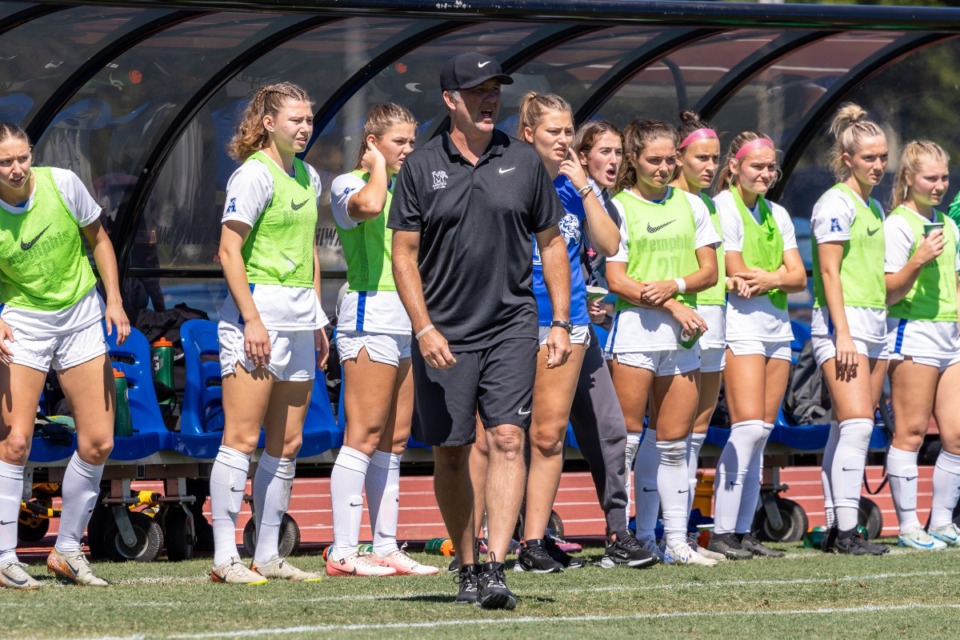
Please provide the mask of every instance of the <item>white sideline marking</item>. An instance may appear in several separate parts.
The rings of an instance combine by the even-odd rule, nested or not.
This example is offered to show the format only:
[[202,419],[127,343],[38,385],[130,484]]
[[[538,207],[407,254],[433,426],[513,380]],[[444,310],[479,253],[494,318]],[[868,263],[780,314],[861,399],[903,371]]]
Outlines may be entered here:
[[839,608],[699,612],[683,611],[643,614],[608,616],[574,616],[536,617],[530,616],[514,618],[448,620],[413,623],[362,624],[342,625],[306,625],[294,627],[250,629],[227,632],[170,635],[166,637],[184,640],[225,637],[235,638],[262,635],[280,635],[316,632],[364,631],[368,630],[432,628],[467,625],[509,625],[575,622],[639,621],[646,620],[741,616],[745,617],[760,616],[849,614],[868,613],[880,613],[892,611],[960,609],[960,604],[929,604],[912,603],[903,605],[867,605],[859,607]]

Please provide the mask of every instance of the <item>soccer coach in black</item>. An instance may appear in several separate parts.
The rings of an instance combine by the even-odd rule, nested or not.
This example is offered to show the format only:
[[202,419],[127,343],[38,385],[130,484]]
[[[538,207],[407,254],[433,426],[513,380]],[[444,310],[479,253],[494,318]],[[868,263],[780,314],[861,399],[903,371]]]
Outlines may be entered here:
[[[505,583],[503,564],[525,490],[524,433],[529,427],[538,344],[537,306],[532,291],[533,238],[538,244],[555,320],[548,341],[548,366],[563,366],[571,351],[569,337],[570,275],[566,246],[557,225],[564,211],[544,165],[533,148],[494,129],[501,102],[500,85],[513,83],[495,59],[473,51],[451,58],[441,72],[442,97],[450,115],[450,129],[408,155],[397,178],[388,224],[393,231],[392,258],[396,285],[415,332],[412,360],[416,414],[415,437],[433,447],[435,463],[435,495],[461,564],[458,603],[474,602],[485,608],[513,608],[517,601]],[[469,447],[475,439],[477,413],[483,423],[490,452],[486,492],[490,563],[476,565],[472,488],[468,470]]]

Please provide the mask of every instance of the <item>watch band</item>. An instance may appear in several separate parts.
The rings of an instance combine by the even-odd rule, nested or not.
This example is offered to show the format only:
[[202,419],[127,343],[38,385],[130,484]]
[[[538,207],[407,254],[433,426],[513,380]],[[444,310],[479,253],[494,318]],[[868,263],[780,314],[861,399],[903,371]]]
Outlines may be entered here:
[[568,333],[572,333],[573,325],[567,321],[555,320],[551,323],[550,327],[559,327],[565,329]]

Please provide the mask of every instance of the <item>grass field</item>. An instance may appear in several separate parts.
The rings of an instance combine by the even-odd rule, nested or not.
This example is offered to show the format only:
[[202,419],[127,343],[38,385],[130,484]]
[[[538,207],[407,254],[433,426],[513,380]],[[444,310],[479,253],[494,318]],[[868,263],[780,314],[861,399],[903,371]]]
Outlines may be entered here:
[[[179,563],[160,561],[149,564],[94,564],[96,573],[114,584],[109,590],[62,586],[47,577],[44,566],[32,565],[29,572],[44,581],[44,588],[36,592],[0,591],[0,609],[5,617],[0,635],[9,638],[193,638],[283,636],[302,638],[460,638],[492,634],[498,638],[548,638],[607,639],[620,637],[765,639],[810,638],[956,638],[960,633],[960,551],[918,552],[895,549],[888,556],[861,558],[829,556],[793,545],[779,547],[790,552],[786,559],[723,563],[714,569],[659,566],[645,570],[587,568],[558,575],[507,574],[508,584],[522,599],[514,612],[490,611],[451,604],[456,587],[450,574],[422,578],[330,579],[317,584],[272,583],[256,587],[229,587],[208,582],[209,558]],[[324,564],[319,554],[295,558],[294,563],[305,569],[320,570]],[[447,558],[415,554],[422,561],[445,565]],[[596,560],[602,550],[588,547],[583,555]]]

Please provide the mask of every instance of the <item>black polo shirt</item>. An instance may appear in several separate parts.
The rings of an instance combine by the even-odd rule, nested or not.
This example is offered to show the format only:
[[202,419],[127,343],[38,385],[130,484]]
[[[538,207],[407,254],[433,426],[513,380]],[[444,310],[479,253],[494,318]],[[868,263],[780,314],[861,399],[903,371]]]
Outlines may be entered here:
[[558,195],[538,154],[532,147],[496,130],[487,150],[474,166],[464,159],[446,132],[409,154],[398,175],[387,225],[394,230],[421,232],[418,262],[426,303],[433,324],[446,337],[452,349],[469,350],[482,349],[509,338],[538,338],[537,306],[532,291],[533,235],[557,224],[564,214]]

